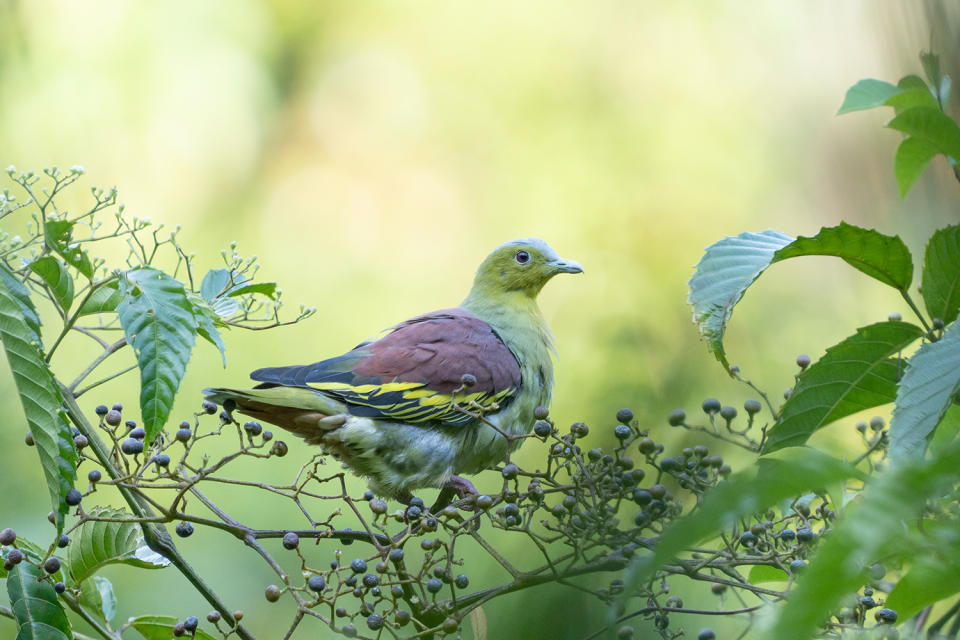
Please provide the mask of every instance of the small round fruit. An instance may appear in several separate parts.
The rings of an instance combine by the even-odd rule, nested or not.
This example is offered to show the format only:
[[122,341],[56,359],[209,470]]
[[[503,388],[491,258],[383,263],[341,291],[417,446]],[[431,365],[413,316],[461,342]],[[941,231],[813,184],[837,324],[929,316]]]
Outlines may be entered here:
[[806,354],[799,354],[796,359],[796,364],[802,369],[806,369],[810,365],[811,361],[810,356]]
[[428,592],[433,593],[438,593],[443,587],[443,582],[438,578],[431,578],[427,583],[426,588]]
[[549,415],[549,411],[548,407],[541,405],[534,408],[534,418],[537,420],[545,420]]
[[278,601],[281,595],[281,592],[278,586],[274,585],[270,585],[266,587],[264,594],[267,601],[272,603]]
[[656,448],[656,444],[650,437],[645,437],[640,439],[638,447],[640,452],[645,454],[649,454],[654,452]]
[[623,408],[617,411],[616,418],[620,423],[628,425],[632,421],[634,417],[633,411],[627,408]]
[[387,512],[388,508],[387,502],[381,499],[374,498],[369,503],[370,508],[373,513],[378,515],[383,514]]
[[142,441],[134,438],[126,438],[121,444],[121,450],[128,455],[135,455],[140,453],[144,450],[144,445]]
[[513,463],[508,463],[503,467],[502,472],[502,476],[507,479],[511,479],[516,478],[519,472],[519,469],[517,465]]
[[744,402],[744,409],[747,413],[752,415],[758,413],[762,408],[762,404],[758,401],[753,399],[749,399]]
[[286,443],[281,440],[277,440],[273,445],[270,452],[278,457],[284,457],[288,452],[288,447]]
[[68,546],[70,542],[69,535],[64,534],[59,537],[57,544],[58,548],[64,548]]
[[319,592],[323,591],[326,586],[326,582],[324,577],[319,575],[314,575],[309,578],[308,583],[308,587],[311,591],[319,593]]
[[550,435],[552,429],[550,424],[543,420],[538,420],[534,425],[534,432],[538,437],[545,438]]
[[185,630],[192,633],[196,630],[199,624],[199,619],[195,616],[189,616],[183,621]]
[[895,610],[887,608],[881,608],[874,613],[875,620],[882,624],[893,624],[898,619],[898,614]]
[[668,421],[669,425],[674,426],[679,426],[685,423],[686,417],[685,411],[682,409],[676,409],[670,413],[668,417]]
[[61,581],[59,581],[54,584],[54,589],[56,593],[60,594],[64,593],[66,589],[66,585]]
[[95,484],[101,480],[102,476],[101,472],[96,469],[92,469],[88,474],[88,479],[90,482]]
[[95,413],[100,416],[104,416],[109,412],[109,408],[105,405],[98,405],[95,409]]
[[709,415],[710,414],[718,413],[722,407],[720,401],[714,398],[708,398],[703,401],[702,406],[702,410]]
[[12,545],[15,541],[17,536],[15,531],[11,528],[4,528],[0,533],[0,545]]
[[217,412],[217,405],[209,400],[203,400],[201,407],[204,412],[211,415]]
[[64,498],[67,505],[71,506],[75,506],[79,505],[83,497],[81,492],[74,488],[68,491]]
[[804,560],[800,559],[796,559],[791,561],[789,566],[791,573],[796,574],[802,572],[806,568],[807,564]]
[[192,431],[188,428],[182,427],[176,432],[175,439],[180,442],[184,443],[188,442],[192,435]]
[[299,536],[294,532],[290,531],[290,532],[285,533],[282,539],[282,544],[285,549],[289,550],[293,550],[297,548],[299,544]]
[[366,623],[369,629],[375,631],[380,629],[383,625],[383,617],[380,615],[375,613],[368,616],[366,620]]
[[178,523],[175,529],[176,533],[179,537],[186,538],[192,535],[194,531],[193,525],[189,522],[185,521],[180,521],[182,522]]
[[146,430],[142,427],[136,427],[132,428],[128,435],[132,438],[139,440],[143,440],[146,435]]
[[464,574],[459,574],[455,577],[454,582],[455,586],[460,589],[466,589],[469,585],[469,578]]
[[60,570],[61,564],[59,559],[53,556],[51,556],[45,561],[43,566],[45,571],[49,574],[53,574]]
[[119,426],[122,420],[122,415],[120,411],[115,409],[111,409],[106,415],[105,418],[105,422],[111,426]]
[[169,455],[165,454],[158,454],[154,459],[158,467],[168,467],[170,463],[170,459]]
[[24,439],[27,446],[34,446],[35,444],[35,440],[33,435],[32,432],[27,432]]
[[394,548],[389,552],[388,557],[392,562],[397,563],[401,562],[404,557],[404,553],[403,549],[398,548]]
[[367,572],[367,563],[363,559],[357,558],[352,560],[350,566],[352,571],[357,574],[361,574]]
[[709,628],[703,628],[699,633],[696,640],[715,640],[716,636],[715,632]]
[[21,550],[16,548],[12,548],[7,555],[7,560],[10,564],[15,565],[19,564],[25,558]]
[[461,376],[461,385],[466,389],[471,388],[476,385],[477,381],[476,377],[473,374],[466,373]]
[[745,531],[747,532],[742,533],[739,540],[741,545],[744,546],[751,547],[755,545],[757,541],[756,535],[750,531]]
[[215,610],[211,610],[206,616],[207,621],[214,624],[218,622],[221,618],[220,612]]
[[816,538],[816,534],[812,530],[808,528],[803,528],[796,531],[797,540],[803,543],[807,543],[811,542]]
[[632,433],[631,429],[628,425],[620,424],[615,427],[614,432],[615,437],[622,441],[630,437]]
[[728,421],[733,420],[738,415],[737,408],[730,406],[723,406],[720,411],[721,417]]
[[256,436],[262,434],[262,427],[260,423],[255,421],[247,421],[243,426],[244,430],[251,436]]

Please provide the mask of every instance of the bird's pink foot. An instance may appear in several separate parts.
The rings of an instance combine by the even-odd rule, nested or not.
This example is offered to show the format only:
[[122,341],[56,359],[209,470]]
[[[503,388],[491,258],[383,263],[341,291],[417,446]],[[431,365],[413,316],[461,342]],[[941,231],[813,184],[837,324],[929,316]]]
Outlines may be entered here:
[[456,492],[459,499],[463,499],[469,496],[476,496],[480,494],[471,481],[456,475],[452,475],[448,480],[444,486],[444,488],[449,488]]

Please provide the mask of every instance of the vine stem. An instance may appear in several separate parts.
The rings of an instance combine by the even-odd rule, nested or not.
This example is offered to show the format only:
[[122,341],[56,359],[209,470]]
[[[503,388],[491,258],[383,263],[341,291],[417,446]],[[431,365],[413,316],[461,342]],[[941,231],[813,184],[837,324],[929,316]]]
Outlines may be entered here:
[[[144,521],[141,526],[145,541],[150,548],[167,558],[196,589],[211,606],[218,611],[227,623],[235,628],[237,635],[244,640],[257,640],[252,634],[236,621],[231,610],[227,607],[179,552],[169,534],[164,528],[152,526]],[[84,415],[72,393],[57,379],[69,419],[87,438],[91,448],[111,478],[116,479],[124,476],[113,464],[109,450]],[[131,489],[118,484],[117,488],[135,517],[145,519],[155,519],[156,515],[145,500]]]

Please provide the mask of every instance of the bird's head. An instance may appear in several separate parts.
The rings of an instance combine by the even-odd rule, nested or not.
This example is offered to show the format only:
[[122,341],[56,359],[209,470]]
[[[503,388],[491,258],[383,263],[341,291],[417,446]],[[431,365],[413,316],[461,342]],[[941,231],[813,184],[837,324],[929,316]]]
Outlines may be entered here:
[[584,270],[577,262],[566,260],[560,257],[555,250],[542,240],[535,238],[526,238],[508,242],[496,248],[481,264],[476,275],[471,296],[478,295],[497,297],[502,294],[520,293],[534,299],[548,280],[559,273],[580,273]]

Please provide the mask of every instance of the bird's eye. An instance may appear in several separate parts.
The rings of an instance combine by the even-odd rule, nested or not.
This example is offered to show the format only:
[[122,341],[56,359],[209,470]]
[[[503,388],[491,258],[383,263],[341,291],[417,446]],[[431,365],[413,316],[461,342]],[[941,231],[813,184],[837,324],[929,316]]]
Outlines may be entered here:
[[519,264],[525,264],[530,262],[531,258],[530,254],[526,251],[522,250],[516,253],[515,257],[515,261]]

